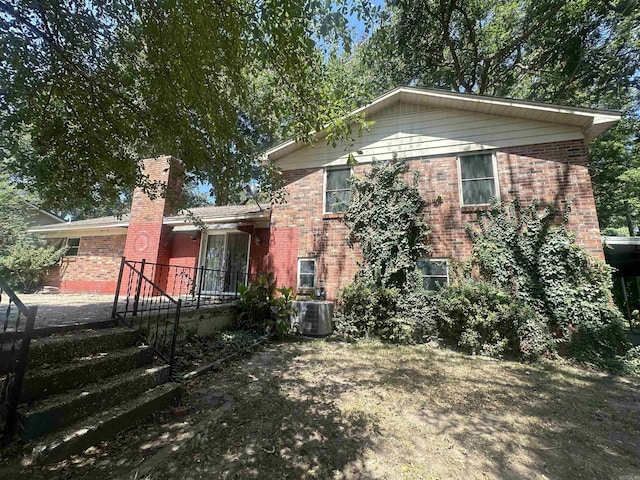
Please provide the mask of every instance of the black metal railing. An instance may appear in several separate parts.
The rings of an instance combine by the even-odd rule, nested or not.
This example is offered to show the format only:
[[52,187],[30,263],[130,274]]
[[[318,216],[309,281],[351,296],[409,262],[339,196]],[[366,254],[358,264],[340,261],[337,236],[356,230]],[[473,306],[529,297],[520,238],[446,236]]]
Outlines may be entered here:
[[17,409],[27,364],[29,347],[34,327],[37,307],[26,307],[8,286],[6,282],[0,279],[0,320],[2,324],[2,332],[0,336],[0,380],[2,387],[0,394],[0,417],[4,425],[2,432],[2,443],[6,444],[11,441],[17,430],[18,424],[18,418]]
[[238,297],[238,284],[248,282],[247,273],[164,264],[128,260],[123,257],[118,278],[111,317],[120,320],[127,326],[139,330],[156,352],[173,370],[175,357],[177,337],[181,311],[188,309],[196,309],[215,304],[220,304],[232,301]]
[[[152,280],[153,269],[145,269],[145,262],[130,262],[123,259],[121,265],[112,312],[112,317],[121,321],[130,328],[138,330],[162,360],[168,364],[172,376],[175,360],[176,344],[182,303],[182,299],[174,298]],[[119,295],[122,288],[127,295]]]
[[[227,303],[238,298],[238,285],[247,283],[252,278],[245,272],[237,271],[154,263],[143,261],[134,261],[123,258],[115,297],[135,297],[139,288],[135,282],[129,282],[130,279],[123,268],[124,264],[139,271],[158,287],[174,298],[181,299],[183,308],[200,308],[207,305]],[[131,313],[135,315],[139,307],[139,303],[131,302]]]

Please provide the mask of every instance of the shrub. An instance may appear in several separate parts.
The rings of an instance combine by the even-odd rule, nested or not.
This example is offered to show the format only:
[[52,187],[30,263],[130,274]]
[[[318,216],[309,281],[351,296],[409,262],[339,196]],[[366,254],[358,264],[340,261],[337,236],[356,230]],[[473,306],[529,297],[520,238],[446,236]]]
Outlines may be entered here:
[[367,279],[356,277],[355,281],[347,286],[341,291],[338,301],[337,312],[335,320],[335,329],[337,334],[348,340],[352,340],[372,336],[385,340],[388,336],[392,337],[400,333],[403,328],[399,329],[394,320],[398,293],[398,289],[379,286]]
[[437,321],[438,331],[443,341],[448,344],[459,348],[469,353],[501,357],[506,355],[534,359],[549,349],[550,336],[544,322],[535,311],[516,302],[504,291],[486,282],[464,281],[442,289],[439,295]]
[[239,329],[263,332],[269,335],[276,335],[281,339],[290,332],[291,318],[295,313],[292,303],[295,297],[292,293],[292,288],[288,287],[276,288],[274,276],[271,272],[266,275],[261,275],[247,286],[239,285],[238,290],[241,296],[238,302],[239,313],[237,323]]
[[483,279],[509,293],[521,303],[533,309],[544,318],[559,342],[570,346],[566,350],[577,359],[603,365],[617,362],[614,357],[625,352],[628,347],[625,341],[622,317],[613,304],[611,298],[611,269],[603,262],[594,258],[580,246],[576,244],[573,235],[565,229],[569,211],[565,211],[562,224],[557,224],[553,209],[549,208],[540,211],[535,202],[524,208],[516,200],[506,207],[496,202],[489,211],[479,214],[478,228],[469,230],[473,240],[473,261]]
[[439,297],[435,292],[418,289],[414,289],[399,295],[397,303],[397,309],[396,316],[403,319],[406,323],[410,325],[412,330],[411,334],[413,343],[426,343],[437,339],[439,337],[437,328],[438,302]]
[[411,343],[423,343],[437,338],[435,315],[436,305],[434,293],[417,289],[404,292],[398,289],[379,286],[371,279],[359,275],[355,281],[344,288],[340,294],[336,316],[334,322],[336,334],[350,341],[362,338],[374,337],[386,342],[406,344]]

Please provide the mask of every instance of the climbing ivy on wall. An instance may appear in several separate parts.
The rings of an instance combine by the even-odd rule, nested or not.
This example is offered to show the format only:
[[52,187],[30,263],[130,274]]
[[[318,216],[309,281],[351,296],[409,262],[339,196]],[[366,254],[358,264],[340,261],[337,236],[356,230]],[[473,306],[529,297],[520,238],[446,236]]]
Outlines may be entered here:
[[417,172],[414,173],[412,186],[404,180],[409,166],[395,155],[392,160],[373,163],[370,170],[361,177],[351,177],[351,200],[343,218],[350,230],[349,245],[357,243],[361,245],[364,263],[361,275],[367,275],[377,286],[403,288],[410,277],[415,273],[417,259],[429,253],[428,239],[430,228],[423,218],[422,210],[425,204],[417,188]]
[[625,350],[623,319],[611,300],[611,269],[603,261],[596,259],[575,242],[574,235],[566,229],[569,207],[560,219],[557,210],[551,207],[541,208],[534,202],[524,208],[517,200],[507,205],[496,203],[487,211],[478,214],[477,226],[467,228],[473,240],[473,262],[483,280],[489,281],[526,305],[531,307],[546,318],[549,326],[559,342],[568,344],[572,353],[577,357],[597,363],[604,363]]

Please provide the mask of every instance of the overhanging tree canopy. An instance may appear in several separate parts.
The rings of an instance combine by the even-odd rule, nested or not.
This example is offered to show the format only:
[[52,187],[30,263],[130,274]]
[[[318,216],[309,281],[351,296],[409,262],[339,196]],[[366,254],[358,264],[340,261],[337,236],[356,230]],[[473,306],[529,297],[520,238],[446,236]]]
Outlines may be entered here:
[[211,182],[220,198],[255,174],[253,157],[273,137],[292,132],[300,135],[318,127],[318,120],[341,114],[342,105],[333,101],[341,93],[326,87],[325,59],[316,47],[317,33],[333,28],[333,34],[346,26],[330,5],[320,1],[232,0],[222,2],[167,0],[0,0],[0,117],[4,167],[47,200],[52,208],[78,206],[90,199],[95,203],[114,201],[135,184],[150,187],[139,167],[141,157],[170,153],[184,160],[189,171],[201,180]]

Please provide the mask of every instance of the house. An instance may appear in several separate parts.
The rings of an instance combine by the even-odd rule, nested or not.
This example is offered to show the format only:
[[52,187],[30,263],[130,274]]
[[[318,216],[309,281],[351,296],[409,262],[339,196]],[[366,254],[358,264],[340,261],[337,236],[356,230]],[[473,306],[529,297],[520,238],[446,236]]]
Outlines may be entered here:
[[[151,200],[141,191],[135,191],[130,217],[94,219],[33,229],[50,237],[80,239],[76,256],[65,258],[59,270],[48,279],[60,284],[62,291],[114,292],[120,256],[160,263],[239,269],[252,273],[274,271],[280,284],[295,286],[300,293],[309,293],[322,286],[331,300],[353,277],[358,268],[359,252],[346,246],[348,232],[341,213],[349,196],[348,176],[362,174],[374,160],[387,160],[395,154],[409,163],[410,170],[418,172],[419,189],[428,204],[424,213],[432,228],[432,256],[419,262],[427,287],[448,281],[448,260],[469,258],[472,245],[463,227],[495,197],[505,201],[515,198],[559,204],[572,203],[568,227],[576,233],[576,241],[597,258],[604,258],[592,187],[585,150],[590,141],[621,119],[617,112],[570,107],[412,87],[398,87],[354,112],[375,121],[370,134],[357,138],[354,145],[331,147],[322,141],[327,131],[316,132],[317,143],[311,145],[289,140],[266,151],[266,159],[281,169],[287,194],[286,204],[194,208],[208,228],[201,233],[185,215],[177,215],[168,200],[180,190],[181,162],[169,157],[147,160],[144,167],[152,179],[167,183],[167,197]],[[357,152],[358,166],[347,166],[349,152]]]

